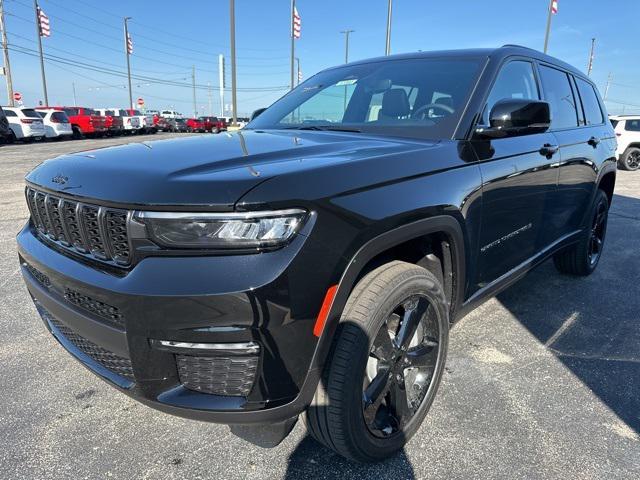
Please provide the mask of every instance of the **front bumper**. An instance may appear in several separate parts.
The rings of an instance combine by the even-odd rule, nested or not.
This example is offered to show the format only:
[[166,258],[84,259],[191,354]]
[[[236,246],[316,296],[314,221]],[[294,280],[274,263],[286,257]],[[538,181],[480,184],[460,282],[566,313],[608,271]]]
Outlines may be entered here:
[[[58,251],[42,242],[27,224],[18,236],[19,254],[23,277],[48,329],[66,349],[92,371],[128,395],[154,408],[183,417],[228,424],[275,423],[294,417],[307,406],[316,388],[319,370],[313,360],[318,341],[311,331],[326,288],[331,281],[328,270],[310,260],[320,256],[303,231],[286,247],[276,251],[255,255],[196,257],[148,257],[121,277],[102,270]],[[246,396],[203,393],[185,386],[185,378],[179,371],[179,354],[169,349],[158,348],[157,340],[193,343],[258,344],[259,348],[256,375]],[[74,301],[74,295],[87,300],[82,302]],[[304,226],[309,232],[313,221]]]

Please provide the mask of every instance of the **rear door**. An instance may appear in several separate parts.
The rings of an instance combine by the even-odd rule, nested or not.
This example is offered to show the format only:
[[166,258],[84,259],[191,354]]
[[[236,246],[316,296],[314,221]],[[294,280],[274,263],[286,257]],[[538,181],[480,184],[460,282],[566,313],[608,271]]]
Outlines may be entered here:
[[[487,140],[473,140],[472,143],[480,161],[483,185],[482,189],[482,223],[480,237],[478,287],[484,287],[532,257],[549,243],[551,235],[548,231],[547,204],[557,188],[557,155],[541,153],[544,146],[549,146],[552,152],[556,141],[552,134],[546,132]],[[540,99],[539,87],[533,63],[524,59],[510,60],[503,65],[486,100],[481,123],[487,125],[490,110],[497,101],[505,99]]]
[[562,236],[570,234],[581,228],[584,217],[588,212],[588,208],[595,187],[595,183],[600,165],[610,155],[612,134],[611,129],[601,108],[593,86],[588,82],[549,65],[540,65],[540,73],[545,98],[551,105],[555,120],[552,124],[552,129],[560,148],[560,170],[557,200],[552,203],[552,216],[553,228]]

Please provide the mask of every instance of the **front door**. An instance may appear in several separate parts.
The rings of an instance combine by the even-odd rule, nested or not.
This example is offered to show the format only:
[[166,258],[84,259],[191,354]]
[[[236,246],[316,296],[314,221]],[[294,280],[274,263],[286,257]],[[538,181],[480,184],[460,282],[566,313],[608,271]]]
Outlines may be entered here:
[[[557,141],[551,132],[487,140],[476,140],[472,142],[479,158],[482,177],[482,221],[479,248],[479,264],[477,288],[482,288],[501,277],[532,257],[546,246],[553,234],[549,230],[549,204],[557,190],[558,166]],[[483,123],[488,124],[489,111],[498,100],[514,98],[540,100],[540,94],[533,64],[523,60],[514,60],[505,64],[498,75],[490,93],[483,112]]]

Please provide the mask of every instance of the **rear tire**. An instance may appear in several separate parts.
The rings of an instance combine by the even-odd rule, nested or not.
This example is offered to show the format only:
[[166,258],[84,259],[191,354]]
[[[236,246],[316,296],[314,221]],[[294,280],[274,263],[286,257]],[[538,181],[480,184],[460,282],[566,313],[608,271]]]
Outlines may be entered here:
[[594,272],[600,260],[605,241],[608,218],[609,202],[606,194],[603,190],[598,190],[591,211],[589,229],[586,230],[579,242],[564,249],[554,255],[554,263],[558,271],[565,274],[580,276],[587,276]]
[[401,449],[419,428],[433,401],[442,376],[447,350],[449,325],[447,304],[442,286],[433,274],[421,267],[404,262],[394,261],[375,269],[360,280],[352,292],[343,312],[335,338],[331,354],[313,400],[305,415],[308,431],[316,440],[345,457],[360,462],[376,462],[391,456]]
[[628,147],[620,157],[618,163],[619,167],[624,170],[630,171],[634,171],[640,169],[640,148],[634,147]]
[[84,137],[83,133],[82,132],[78,127],[74,126],[72,128],[72,138],[75,139],[83,139]]

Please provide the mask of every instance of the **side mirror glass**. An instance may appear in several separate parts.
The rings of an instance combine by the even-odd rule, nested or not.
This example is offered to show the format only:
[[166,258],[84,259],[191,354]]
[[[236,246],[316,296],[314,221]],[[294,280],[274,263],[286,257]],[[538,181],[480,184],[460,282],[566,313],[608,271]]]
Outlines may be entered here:
[[547,102],[521,99],[505,99],[497,102],[491,110],[489,117],[489,128],[481,127],[476,130],[476,135],[487,138],[495,138],[542,133],[548,130],[551,124],[550,106]]
[[266,106],[265,108],[261,108],[254,111],[253,112],[251,115],[250,120],[252,121],[256,118],[266,110]]

